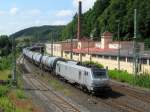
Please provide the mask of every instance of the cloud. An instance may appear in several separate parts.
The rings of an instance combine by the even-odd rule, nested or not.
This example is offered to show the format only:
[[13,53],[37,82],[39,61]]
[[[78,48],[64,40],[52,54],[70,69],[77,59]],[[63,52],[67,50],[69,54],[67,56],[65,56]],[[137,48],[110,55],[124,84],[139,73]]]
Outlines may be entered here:
[[[83,10],[83,12],[85,12],[89,10],[91,8],[92,8],[96,0],[80,0],[81,1],[82,1],[83,6],[82,4]],[[73,1],[73,6],[77,9],[78,8],[78,4],[79,0],[74,0]]]
[[9,12],[10,12],[10,14],[14,16],[15,15],[19,12],[19,9],[15,7],[11,8]]
[[63,10],[59,11],[56,15],[58,17],[63,17],[72,16],[73,15],[73,11],[71,10]]

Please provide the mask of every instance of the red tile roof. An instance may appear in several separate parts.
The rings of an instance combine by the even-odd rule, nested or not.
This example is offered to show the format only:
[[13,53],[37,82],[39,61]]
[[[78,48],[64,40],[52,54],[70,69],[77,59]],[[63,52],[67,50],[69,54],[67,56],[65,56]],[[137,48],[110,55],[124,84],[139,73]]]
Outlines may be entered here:
[[88,53],[88,51],[91,53],[104,52],[116,51],[116,49],[107,49],[95,48],[91,48],[87,49],[89,48],[85,48],[83,49],[73,49],[73,52],[78,53]]

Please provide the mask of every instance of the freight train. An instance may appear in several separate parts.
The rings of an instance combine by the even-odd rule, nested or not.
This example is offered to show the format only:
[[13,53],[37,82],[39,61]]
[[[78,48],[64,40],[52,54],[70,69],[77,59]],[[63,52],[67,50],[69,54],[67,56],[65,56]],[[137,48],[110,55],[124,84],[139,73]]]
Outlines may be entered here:
[[30,48],[24,48],[23,50],[23,54],[25,58],[31,61],[38,66],[42,65],[44,69],[48,70],[51,72],[56,73],[54,74],[66,80],[70,83],[73,84],[78,85],[84,89],[84,90],[88,90],[90,92],[94,93],[98,91],[112,90],[111,89],[109,85],[108,69],[102,69],[93,67],[89,68],[84,66],[78,65],[78,63],[73,61],[68,61],[60,57],[52,57],[47,55],[43,55],[40,53],[35,52],[30,50]]

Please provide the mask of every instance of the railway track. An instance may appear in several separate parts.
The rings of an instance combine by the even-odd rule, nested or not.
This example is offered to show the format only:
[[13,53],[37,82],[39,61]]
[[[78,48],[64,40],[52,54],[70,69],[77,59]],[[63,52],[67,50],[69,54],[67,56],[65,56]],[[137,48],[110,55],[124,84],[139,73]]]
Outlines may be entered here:
[[131,96],[142,101],[146,102],[150,104],[150,93],[145,94],[145,93],[140,92],[136,90],[125,86],[119,85],[115,84],[117,85],[112,85],[113,90],[119,91],[123,91],[121,92],[128,94],[126,95]]
[[[119,99],[115,98],[110,98],[106,100],[95,96],[91,96],[93,97],[91,99],[88,95],[89,99],[96,101],[94,102],[99,102],[110,107],[115,110],[115,109],[119,111],[120,112],[146,112],[146,108],[140,108],[142,107],[135,104],[134,106],[133,102],[130,102],[130,99],[131,101],[133,97],[136,102],[135,98],[136,99],[147,103],[149,103],[149,97],[146,97],[144,92],[143,94],[142,92],[137,94],[137,91],[133,90],[131,90],[122,86],[113,85],[113,90],[116,91],[123,92],[121,93],[126,94],[128,99],[127,100],[124,98]],[[56,107],[62,112],[80,112],[80,110],[79,110],[69,103],[65,101],[58,95],[54,93],[53,92],[47,85],[48,85],[47,82],[43,82],[40,77],[38,79],[37,70],[34,74],[34,76],[29,73],[26,77],[30,82],[32,86],[35,90],[40,91],[42,92],[43,96],[47,98],[47,100],[49,100],[53,102],[55,106]],[[51,92],[52,94],[51,96],[48,92]],[[27,72],[26,70],[23,71]],[[53,98],[55,99],[52,99]]]
[[33,78],[28,78],[31,83],[32,87],[34,87],[35,90],[38,90],[43,91],[42,94],[51,101],[53,102],[53,104],[63,112],[81,112],[81,111],[69,103],[64,99],[61,97],[50,88],[44,83],[38,79],[36,78],[31,77]]
[[[19,66],[20,71],[22,71],[24,75],[23,78],[23,79],[32,87],[27,89],[33,90],[37,92],[38,92],[45,102],[50,105],[52,105],[48,107],[51,108],[52,108],[57,112],[57,111],[60,112],[82,112],[76,105],[72,104],[61,96],[59,95],[50,88],[49,86],[39,79],[38,78],[37,76],[32,74],[27,70],[26,69],[23,64],[24,63],[20,63]],[[20,61],[22,61],[22,59],[17,60]]]
[[107,105],[112,108],[115,109],[116,109],[121,112],[143,112],[143,109],[142,108],[138,108],[133,105],[127,104],[130,103],[122,100],[112,99],[102,99],[98,97],[94,96],[92,96],[91,100],[93,100],[97,103],[100,102],[105,105]]

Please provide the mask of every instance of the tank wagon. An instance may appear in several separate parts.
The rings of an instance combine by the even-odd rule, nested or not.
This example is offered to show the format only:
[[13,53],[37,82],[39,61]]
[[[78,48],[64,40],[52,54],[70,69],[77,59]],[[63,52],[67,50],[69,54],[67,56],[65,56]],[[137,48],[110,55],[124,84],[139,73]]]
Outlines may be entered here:
[[87,90],[91,92],[94,92],[106,90],[111,90],[110,85],[109,87],[109,83],[108,70],[106,69],[94,68],[90,68],[84,67],[82,66],[77,64],[77,62],[73,61],[66,61],[65,59],[58,57],[51,57],[47,55],[42,56],[40,53],[36,53],[36,52],[30,50],[30,48],[27,48],[23,49],[23,55],[28,59],[35,63],[36,65],[40,66],[41,63],[47,71],[48,70],[55,73],[55,75],[59,76],[59,77],[63,78],[69,82],[73,84],[80,85],[82,88]]

